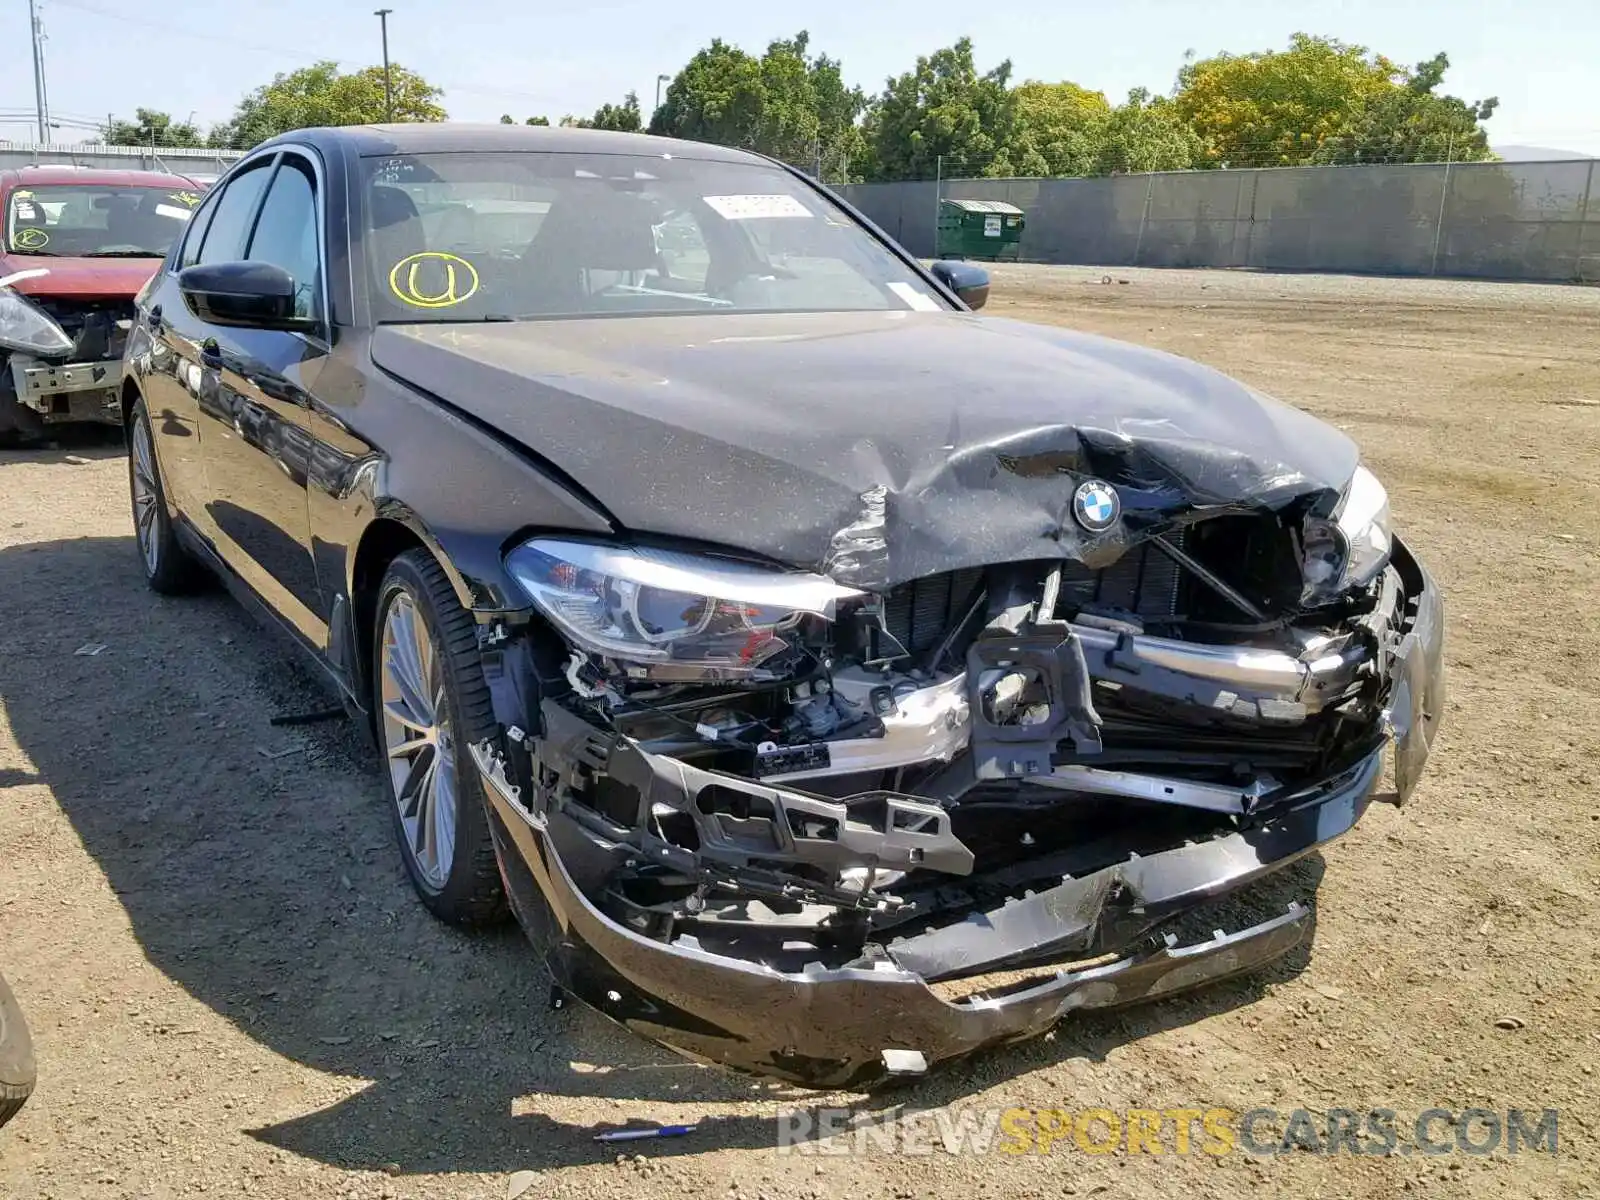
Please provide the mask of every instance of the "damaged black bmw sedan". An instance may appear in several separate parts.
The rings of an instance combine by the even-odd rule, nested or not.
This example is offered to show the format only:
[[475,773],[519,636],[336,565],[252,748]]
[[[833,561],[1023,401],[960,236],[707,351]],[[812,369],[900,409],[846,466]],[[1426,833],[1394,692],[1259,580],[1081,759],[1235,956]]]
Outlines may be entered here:
[[965,264],[921,265],[845,205],[787,167],[732,149],[593,131],[439,125],[302,131],[259,146],[215,185],[141,298],[123,385],[134,518],[148,581],[166,593],[216,573],[309,651],[382,755],[404,864],[423,902],[442,919],[470,925],[516,914],[565,992],[689,1056],[816,1086],[863,1085],[1046,1030],[1071,1010],[1138,1002],[1260,966],[1307,936],[1307,904],[1184,945],[1173,922],[1348,832],[1377,795],[1388,760],[1400,801],[1416,787],[1444,708],[1442,600],[1422,563],[1391,530],[1385,490],[1339,431],[1190,361],[1093,336],[980,316],[988,277]]

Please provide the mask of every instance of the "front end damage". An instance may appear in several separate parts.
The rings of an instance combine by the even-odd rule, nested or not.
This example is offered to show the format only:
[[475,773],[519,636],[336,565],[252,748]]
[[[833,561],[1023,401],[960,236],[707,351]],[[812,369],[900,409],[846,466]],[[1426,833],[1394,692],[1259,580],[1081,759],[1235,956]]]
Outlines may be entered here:
[[27,433],[53,424],[86,423],[121,425],[122,354],[132,323],[134,308],[131,298],[70,298],[26,297],[40,322],[48,322],[57,344],[29,349],[0,346],[0,408],[17,412],[13,420]]
[[1302,903],[1263,923],[1181,946],[1169,930],[1178,916],[1286,866],[1352,828],[1375,795],[1391,745],[1398,801],[1414,789],[1444,709],[1442,601],[1425,568],[1396,540],[1369,582],[1314,596],[1307,583],[1315,516],[1287,509],[1192,516],[1093,567],[1060,558],[956,570],[872,592],[845,590],[787,630],[787,651],[764,670],[684,679],[574,647],[540,622],[486,626],[483,659],[504,737],[474,746],[513,903],[529,931],[549,937],[549,962],[560,986],[635,1030],[695,1057],[816,1087],[860,1086],[1045,1030],[1070,1010],[1130,1004],[1259,967],[1301,943],[1311,920]]

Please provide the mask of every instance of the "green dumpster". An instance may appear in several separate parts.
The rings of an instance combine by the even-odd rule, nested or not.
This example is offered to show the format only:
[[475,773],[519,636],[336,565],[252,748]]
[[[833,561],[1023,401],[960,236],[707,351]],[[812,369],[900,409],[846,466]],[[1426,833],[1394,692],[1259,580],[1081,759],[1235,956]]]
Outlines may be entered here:
[[1020,208],[1002,201],[945,198],[940,201],[936,245],[936,257],[1017,261],[1026,216]]

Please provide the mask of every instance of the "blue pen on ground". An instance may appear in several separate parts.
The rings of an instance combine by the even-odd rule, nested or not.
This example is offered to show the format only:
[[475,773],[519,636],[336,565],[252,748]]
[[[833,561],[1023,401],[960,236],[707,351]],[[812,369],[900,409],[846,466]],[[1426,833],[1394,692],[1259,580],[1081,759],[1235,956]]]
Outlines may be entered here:
[[695,1131],[698,1126],[692,1125],[670,1125],[653,1128],[609,1131],[595,1135],[594,1140],[605,1142],[640,1140],[687,1135]]

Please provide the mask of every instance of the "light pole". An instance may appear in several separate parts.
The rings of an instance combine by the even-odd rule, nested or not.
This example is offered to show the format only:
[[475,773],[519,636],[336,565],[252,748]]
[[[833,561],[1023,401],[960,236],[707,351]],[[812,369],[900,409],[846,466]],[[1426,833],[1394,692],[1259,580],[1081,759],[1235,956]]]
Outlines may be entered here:
[[383,8],[375,11],[374,15],[379,16],[381,25],[382,35],[386,120],[391,123],[394,121],[394,115],[391,76],[387,38],[387,17],[394,10],[387,8]]
[[44,69],[42,43],[42,25],[37,13],[35,0],[29,0],[30,31],[31,31],[38,134],[40,143],[45,145],[49,143],[47,106],[45,97]]
[[655,106],[652,112],[652,118],[655,110],[659,110],[661,102],[661,87],[662,83],[670,81],[671,76],[664,74],[658,74],[656,81]]

